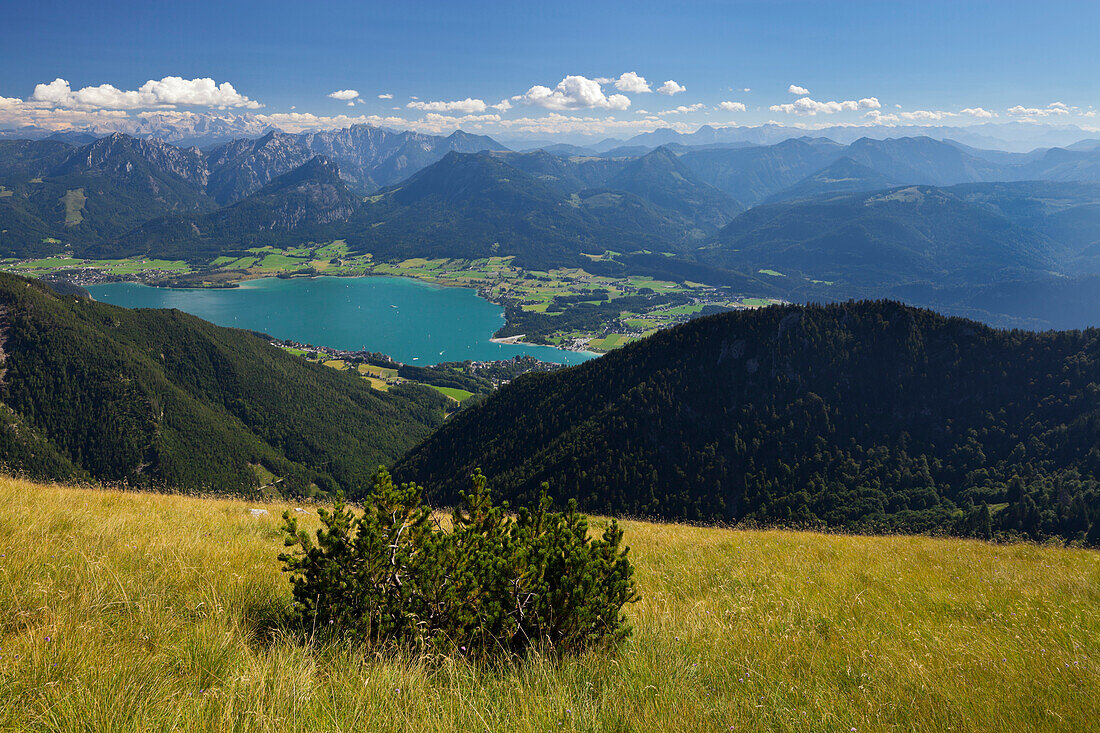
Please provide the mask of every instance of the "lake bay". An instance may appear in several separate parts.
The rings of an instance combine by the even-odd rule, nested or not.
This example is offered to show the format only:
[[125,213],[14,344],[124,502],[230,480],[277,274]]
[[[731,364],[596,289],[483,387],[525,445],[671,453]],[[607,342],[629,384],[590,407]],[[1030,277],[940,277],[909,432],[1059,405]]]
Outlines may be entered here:
[[171,289],[126,282],[88,286],[95,300],[131,308],[176,308],[222,326],[256,330],[277,338],[342,349],[382,352],[399,361],[419,366],[449,361],[509,359],[518,355],[529,355],[549,363],[576,364],[594,358],[595,354],[568,351],[545,346],[491,343],[491,337],[504,323],[502,308],[481,298],[471,289],[439,286],[402,277],[322,277],[285,279],[269,278],[247,281],[232,289]]

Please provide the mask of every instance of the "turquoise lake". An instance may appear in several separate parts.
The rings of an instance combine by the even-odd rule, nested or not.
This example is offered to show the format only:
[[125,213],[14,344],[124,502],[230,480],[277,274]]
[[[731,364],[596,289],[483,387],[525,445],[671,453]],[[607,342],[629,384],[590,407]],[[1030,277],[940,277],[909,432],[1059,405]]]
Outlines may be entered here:
[[282,339],[347,350],[365,350],[385,353],[402,363],[428,365],[446,361],[509,359],[518,355],[529,355],[549,363],[576,364],[594,358],[595,354],[568,351],[545,346],[494,344],[489,339],[504,324],[503,309],[481,298],[471,289],[439,286],[401,277],[323,277],[286,279],[270,278],[247,281],[232,289],[168,289],[132,283],[110,283],[87,287],[96,300],[130,308],[176,308],[223,326],[257,330]]

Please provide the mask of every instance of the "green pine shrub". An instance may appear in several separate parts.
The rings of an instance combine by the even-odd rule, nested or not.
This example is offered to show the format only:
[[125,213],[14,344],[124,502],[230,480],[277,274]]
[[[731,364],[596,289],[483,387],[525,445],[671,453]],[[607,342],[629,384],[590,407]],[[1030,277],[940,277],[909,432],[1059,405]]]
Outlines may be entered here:
[[511,516],[506,503],[495,507],[480,470],[472,475],[472,488],[453,511],[451,527],[445,530],[422,501],[422,489],[414,483],[396,485],[388,472],[380,468],[358,516],[339,495],[331,511],[319,510],[321,525],[314,542],[289,512],[284,513],[286,545],[294,550],[279,555],[285,571],[291,574],[296,621],[312,635],[341,635],[369,644],[411,646],[425,651],[477,655],[501,653],[520,655],[535,646],[556,653],[573,653],[597,645],[615,645],[631,633],[621,608],[637,599],[627,547],[620,549],[623,533],[612,520],[598,537],[589,537],[589,523],[572,502],[564,513],[551,512],[545,483],[539,502]]

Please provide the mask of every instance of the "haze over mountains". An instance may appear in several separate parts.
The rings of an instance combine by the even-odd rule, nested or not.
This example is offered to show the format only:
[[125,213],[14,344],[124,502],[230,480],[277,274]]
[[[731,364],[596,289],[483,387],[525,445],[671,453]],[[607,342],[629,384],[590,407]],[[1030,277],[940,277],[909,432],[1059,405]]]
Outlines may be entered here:
[[361,125],[338,131],[292,135],[276,131],[203,150],[115,134],[77,147],[58,140],[0,142],[0,256],[36,257],[64,251],[93,257],[152,256],[202,262],[254,246],[345,239],[353,251],[369,252],[381,259],[415,257],[473,258],[514,254],[517,264],[536,270],[568,266],[737,286],[748,295],[777,295],[798,301],[890,296],[1001,324],[1036,328],[1090,326],[1100,314],[1100,297],[1092,286],[1100,269],[1100,148],[1086,140],[1074,146],[1021,153],[983,149],[930,137],[860,138],[846,144],[819,137],[790,138],[771,145],[715,142],[647,147],[643,144],[584,156],[570,145],[526,152],[509,151],[493,139],[459,132],[436,137]]
[[[624,146],[639,146],[651,149],[665,144],[676,143],[694,146],[731,143],[769,145],[791,138],[806,136],[824,137],[843,143],[850,143],[861,137],[880,139],[919,136],[953,140],[973,147],[1024,153],[1040,148],[1069,146],[1096,135],[1076,125],[1013,121],[1009,122],[988,122],[962,126],[940,125],[918,125],[850,124],[826,126],[809,131],[803,127],[771,123],[759,125],[703,125],[691,133],[680,132],[668,127],[624,138],[600,138],[589,135],[565,134],[553,140],[541,140],[526,136],[499,138],[507,147],[517,150],[529,150],[556,145],[570,148],[581,154],[601,153]],[[278,129],[255,114],[247,112],[190,112],[184,115],[151,111],[136,118],[106,120],[61,131],[29,125],[0,130],[0,139],[57,139],[76,144],[85,144],[93,137],[102,137],[118,131],[139,138],[156,138],[179,146],[209,148],[242,138],[256,138]]]

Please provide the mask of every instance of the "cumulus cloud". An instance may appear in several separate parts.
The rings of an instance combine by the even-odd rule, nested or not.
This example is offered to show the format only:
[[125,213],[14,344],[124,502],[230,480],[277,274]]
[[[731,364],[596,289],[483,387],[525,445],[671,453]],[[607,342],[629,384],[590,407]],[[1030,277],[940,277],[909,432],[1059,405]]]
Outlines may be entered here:
[[988,119],[997,117],[996,113],[980,107],[973,108],[965,108],[961,110],[961,114],[972,116],[978,118]]
[[494,109],[502,112],[510,110],[512,106],[508,99],[502,99],[499,103],[490,106]]
[[615,88],[622,92],[631,93],[651,93],[652,89],[646,79],[634,72],[624,72],[614,83]]
[[483,100],[468,98],[462,100],[452,101],[433,101],[429,102],[417,101],[409,102],[405,107],[428,112],[445,113],[457,112],[464,114],[474,114],[483,112],[489,107]]
[[832,114],[847,111],[854,111],[879,109],[881,105],[878,99],[874,97],[863,98],[859,100],[835,101],[821,102],[808,97],[803,97],[791,103],[773,105],[769,107],[770,111],[803,116],[811,116],[819,114]]
[[792,84],[788,88],[788,93],[799,95],[809,95],[810,93],[808,89],[804,87]]
[[1007,113],[1012,116],[1031,117],[1040,117],[1069,115],[1072,108],[1061,102],[1054,102],[1043,108],[1030,108],[1019,105],[1014,106],[1008,109]]
[[326,96],[337,100],[346,101],[357,99],[359,96],[359,91],[352,89],[336,90]]
[[391,93],[384,93],[378,95],[378,99],[388,100],[393,98],[393,94]]
[[577,75],[566,76],[554,89],[539,85],[532,86],[525,94],[512,96],[511,101],[558,111],[586,108],[600,108],[618,110],[626,110],[630,105],[630,100],[625,95],[619,94],[605,95],[598,81]]
[[687,106],[681,105],[674,109],[662,111],[657,113],[659,115],[684,114],[699,111],[705,108],[707,106],[701,102]]
[[907,112],[900,112],[899,117],[904,120],[911,121],[939,121],[951,117],[957,116],[955,113],[937,110],[916,110]]
[[724,101],[717,104],[717,109],[730,112],[742,112],[746,111],[746,107],[744,103],[733,101]]
[[23,100],[16,98],[9,98],[0,96],[0,109],[13,109],[23,104]]
[[130,109],[183,106],[204,106],[220,108],[239,107],[254,109],[261,107],[259,103],[237,92],[229,81],[218,84],[211,78],[186,79],[169,75],[159,80],[149,80],[137,90],[121,90],[109,84],[85,87],[74,92],[66,79],[58,78],[48,84],[37,84],[30,99],[36,103],[57,107],[85,109]]
[[671,96],[681,92],[686,91],[686,87],[673,80],[666,80],[657,90],[657,92]]

